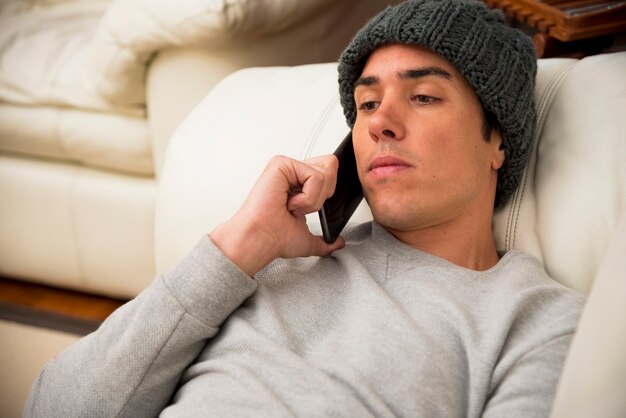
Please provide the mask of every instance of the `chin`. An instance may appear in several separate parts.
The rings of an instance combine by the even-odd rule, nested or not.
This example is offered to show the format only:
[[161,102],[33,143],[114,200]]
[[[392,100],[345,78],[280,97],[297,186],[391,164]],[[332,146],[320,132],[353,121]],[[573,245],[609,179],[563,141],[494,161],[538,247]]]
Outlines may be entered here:
[[413,206],[408,206],[404,203],[398,202],[387,202],[387,204],[378,203],[373,205],[368,201],[374,220],[381,225],[390,228],[398,230],[403,230],[413,223],[419,211]]

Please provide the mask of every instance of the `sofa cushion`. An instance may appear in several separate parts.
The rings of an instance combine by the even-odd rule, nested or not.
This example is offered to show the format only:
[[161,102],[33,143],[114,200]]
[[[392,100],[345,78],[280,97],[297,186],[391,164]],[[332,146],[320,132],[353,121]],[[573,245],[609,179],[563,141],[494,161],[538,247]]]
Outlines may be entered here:
[[336,8],[337,0],[181,0],[176,1],[166,0],[115,0],[104,16],[97,31],[89,64],[88,76],[100,95],[113,101],[131,104],[142,104],[146,101],[143,83],[146,63],[154,52],[172,46],[199,46],[211,48],[224,46],[235,41],[245,44],[249,40],[286,30],[308,17],[315,17],[324,8],[332,5]]
[[0,18],[0,101],[17,104],[30,105],[60,105],[86,109],[114,110],[118,112],[141,115],[146,113],[142,107],[113,105],[99,95],[89,79],[84,76],[97,25],[111,0],[73,0],[50,5],[46,7],[26,8],[22,7],[4,8]]
[[75,162],[89,166],[141,175],[153,175],[153,160],[147,120],[144,118],[78,110],[65,108],[14,106],[0,103],[0,150],[35,156],[52,158]]
[[59,287],[72,288],[80,291],[124,298],[134,297],[154,279],[153,235],[154,231],[154,201],[157,185],[153,178],[123,175],[71,164],[61,164],[51,161],[22,158],[0,154],[0,232],[0,276],[25,279]]

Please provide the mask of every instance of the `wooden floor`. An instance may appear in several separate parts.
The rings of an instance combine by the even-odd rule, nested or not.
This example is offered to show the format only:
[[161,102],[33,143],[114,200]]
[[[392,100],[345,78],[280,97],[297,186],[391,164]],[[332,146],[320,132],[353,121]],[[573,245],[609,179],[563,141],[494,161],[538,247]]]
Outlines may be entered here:
[[127,301],[92,295],[79,292],[54,288],[42,285],[4,278],[0,278],[0,319],[8,320],[36,326],[84,335],[96,329],[113,311]]

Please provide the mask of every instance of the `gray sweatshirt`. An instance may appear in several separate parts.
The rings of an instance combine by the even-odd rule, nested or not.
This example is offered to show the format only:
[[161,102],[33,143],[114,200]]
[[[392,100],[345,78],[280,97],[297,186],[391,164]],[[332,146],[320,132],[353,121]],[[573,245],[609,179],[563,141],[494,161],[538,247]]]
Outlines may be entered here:
[[584,302],[582,296],[550,279],[537,260],[516,250],[508,251],[490,271],[478,272],[465,269],[400,243],[379,225],[368,223],[347,232],[347,246],[330,257],[276,260],[252,279],[239,270],[205,236],[173,272],[158,278],[142,294],[113,313],[96,332],[86,337],[47,363],[33,387],[23,415],[27,417],[142,417],[162,415],[166,417],[373,417],[547,417],[562,366]]

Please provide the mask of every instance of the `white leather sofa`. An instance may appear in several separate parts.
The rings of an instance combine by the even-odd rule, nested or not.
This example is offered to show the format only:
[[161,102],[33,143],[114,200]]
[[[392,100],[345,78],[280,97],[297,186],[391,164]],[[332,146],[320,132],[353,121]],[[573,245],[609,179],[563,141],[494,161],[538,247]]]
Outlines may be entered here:
[[[538,125],[530,161],[518,191],[506,206],[495,214],[494,228],[500,249],[521,248],[537,257],[556,280],[590,296],[564,372],[552,417],[626,417],[626,244],[626,53],[614,53],[581,59],[547,59],[539,61],[536,94]],[[238,71],[220,82],[179,127],[171,140],[160,182],[156,208],[156,250],[157,272],[163,272],[173,267],[202,235],[234,213],[270,157],[278,153],[301,159],[331,152],[348,131],[338,100],[335,63],[291,67],[255,68]],[[371,215],[363,205],[354,217],[356,221],[368,220]],[[311,215],[308,223],[318,230],[316,215]]]
[[129,299],[147,285],[155,274],[154,241],[155,199],[160,172],[169,139],[176,126],[218,81],[236,69],[252,66],[287,65],[333,61],[364,22],[386,6],[400,0],[373,0],[365,2],[346,0],[9,0],[0,2],[0,275]]

